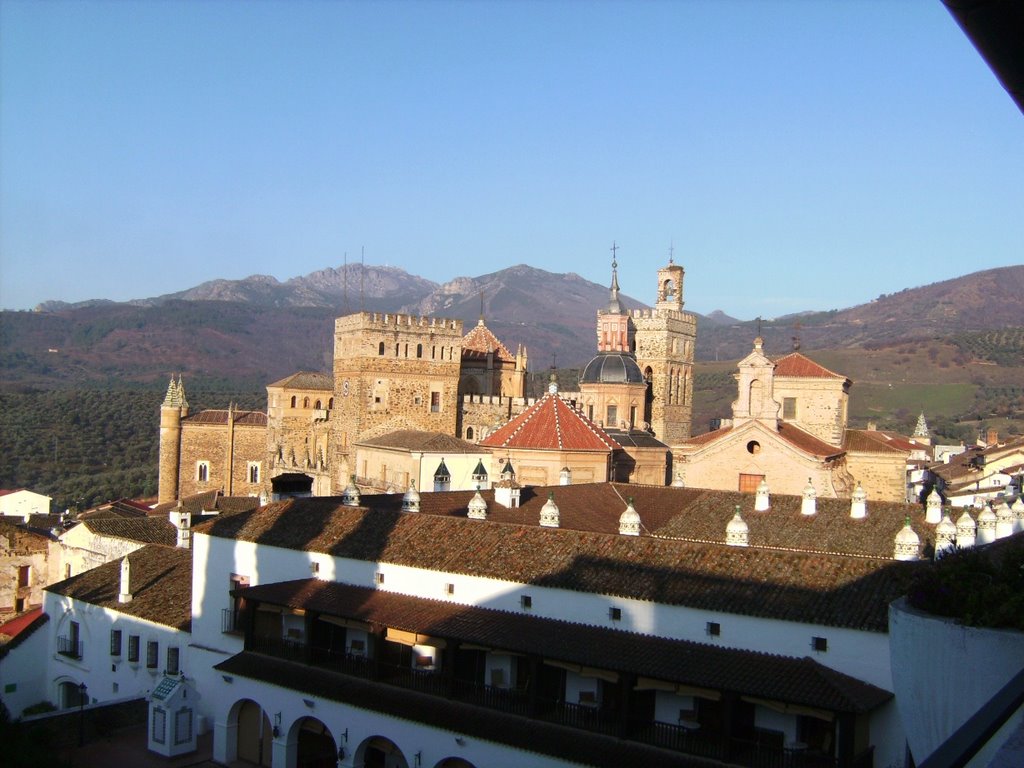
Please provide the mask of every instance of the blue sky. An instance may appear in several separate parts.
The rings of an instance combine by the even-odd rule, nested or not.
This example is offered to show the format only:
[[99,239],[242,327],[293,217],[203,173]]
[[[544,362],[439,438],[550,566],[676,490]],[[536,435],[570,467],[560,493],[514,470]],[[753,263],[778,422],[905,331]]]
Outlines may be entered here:
[[851,306],[886,293],[997,266],[1024,263],[1024,118],[938,0],[590,2],[29,2],[2,0],[0,9],[0,307],[25,309],[47,299],[136,298],[180,290],[210,279],[270,274],[282,280],[357,259],[362,246],[368,263],[395,265],[436,281],[488,273],[522,262],[607,283],[612,240],[618,241],[622,291],[653,302],[654,271],[668,259],[669,244],[687,271],[686,306],[701,313],[719,309],[742,318]]

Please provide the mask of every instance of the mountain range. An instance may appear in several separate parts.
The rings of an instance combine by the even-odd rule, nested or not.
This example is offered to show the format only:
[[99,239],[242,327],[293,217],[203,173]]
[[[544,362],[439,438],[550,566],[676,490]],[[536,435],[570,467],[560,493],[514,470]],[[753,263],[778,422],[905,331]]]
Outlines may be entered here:
[[[181,292],[121,303],[100,300],[73,304],[46,301],[33,312],[0,312],[0,377],[6,383],[40,384],[122,382],[151,382],[177,370],[192,379],[261,385],[299,369],[330,370],[334,316],[360,310],[436,315],[476,323],[482,309],[488,325],[512,350],[521,343],[529,349],[531,370],[583,365],[595,352],[594,313],[608,302],[608,288],[571,273],[558,274],[524,265],[438,284],[396,268],[355,264],[318,271],[282,282],[262,274],[239,280],[213,280]],[[977,331],[1024,327],[1024,269],[1024,265],[988,270],[896,293],[847,309],[793,315],[760,323],[768,351],[779,354],[797,346],[805,350],[879,346]],[[759,323],[737,319],[718,311],[698,318],[697,360],[735,359],[748,352]],[[624,295],[620,298],[627,308],[644,308],[643,303]]]

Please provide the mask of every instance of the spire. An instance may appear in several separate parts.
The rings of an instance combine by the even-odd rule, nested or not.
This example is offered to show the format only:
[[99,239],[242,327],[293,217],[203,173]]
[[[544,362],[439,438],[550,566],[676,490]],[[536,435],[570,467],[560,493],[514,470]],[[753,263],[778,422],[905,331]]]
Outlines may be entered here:
[[923,411],[922,411],[919,416],[914,432],[912,436],[917,437],[930,438],[930,432]]
[[622,307],[619,298],[619,287],[617,277],[617,265],[616,252],[618,247],[613,240],[613,245],[611,249],[613,253],[612,268],[612,274],[610,290],[610,298],[608,308],[609,313],[622,314]]

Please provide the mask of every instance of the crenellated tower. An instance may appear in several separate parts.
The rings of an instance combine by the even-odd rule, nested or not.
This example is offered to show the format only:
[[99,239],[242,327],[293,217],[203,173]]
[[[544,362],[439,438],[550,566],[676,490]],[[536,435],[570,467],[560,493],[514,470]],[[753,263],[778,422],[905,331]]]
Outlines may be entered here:
[[333,454],[331,478],[335,493],[339,493],[348,483],[351,475],[361,476],[363,468],[352,466],[354,442],[401,429],[411,429],[456,434],[460,369],[462,357],[462,320],[384,313],[362,312],[338,318],[335,322],[335,343],[333,373],[334,407],[330,417],[331,447]]
[[673,446],[691,435],[693,383],[693,365],[696,337],[696,317],[683,310],[684,268],[674,263],[671,255],[668,264],[657,272],[657,300],[654,309],[634,311],[632,317],[634,331],[636,359],[647,383],[645,418],[657,439]]

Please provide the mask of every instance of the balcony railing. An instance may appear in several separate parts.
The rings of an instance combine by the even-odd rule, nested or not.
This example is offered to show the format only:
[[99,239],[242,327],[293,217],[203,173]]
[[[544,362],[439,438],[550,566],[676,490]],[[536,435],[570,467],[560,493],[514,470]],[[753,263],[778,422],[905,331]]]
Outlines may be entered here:
[[[839,762],[835,757],[810,750],[786,748],[759,740],[734,738],[673,724],[632,719],[625,729],[618,712],[596,706],[530,697],[527,690],[500,688],[469,680],[451,679],[438,670],[422,670],[369,658],[365,655],[348,653],[340,648],[309,646],[303,642],[276,637],[253,637],[248,650],[309,664],[345,674],[381,682],[445,698],[452,698],[486,708],[539,719],[587,731],[619,736],[686,754],[748,768],[839,768]],[[872,751],[869,749],[852,759],[851,768],[872,768]]]
[[227,634],[242,634],[242,628],[240,625],[238,612],[232,608],[226,608],[221,610],[221,632]]
[[81,659],[83,655],[83,642],[73,637],[57,636],[57,652],[60,654],[70,658]]

